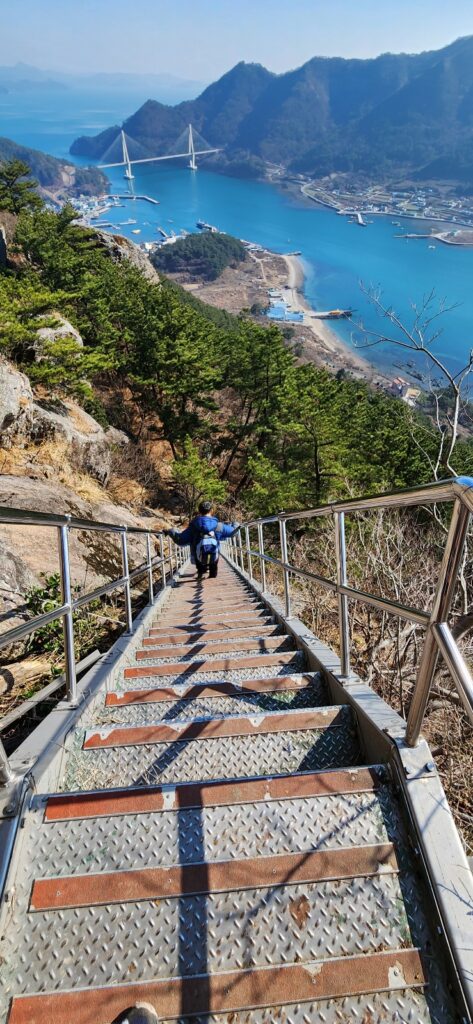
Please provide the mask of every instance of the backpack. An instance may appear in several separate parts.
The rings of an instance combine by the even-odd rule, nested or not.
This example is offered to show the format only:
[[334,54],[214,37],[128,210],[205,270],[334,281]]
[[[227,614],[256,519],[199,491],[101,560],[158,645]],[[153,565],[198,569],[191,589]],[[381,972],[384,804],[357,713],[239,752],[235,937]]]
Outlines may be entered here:
[[197,560],[204,566],[207,567],[209,562],[214,563],[218,560],[219,544],[215,536],[214,530],[209,531],[202,529],[200,532],[200,537],[196,545],[195,551]]

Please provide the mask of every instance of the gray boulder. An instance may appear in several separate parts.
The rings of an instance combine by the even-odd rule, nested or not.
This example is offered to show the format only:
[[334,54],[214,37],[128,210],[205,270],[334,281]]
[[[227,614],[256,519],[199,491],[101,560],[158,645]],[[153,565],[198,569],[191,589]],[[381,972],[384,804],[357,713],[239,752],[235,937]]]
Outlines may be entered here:
[[19,555],[9,545],[5,538],[0,537],[0,593],[2,610],[0,614],[0,634],[24,621],[28,616],[24,598],[27,591],[33,587],[39,585],[39,577],[33,572]]
[[35,357],[35,361],[39,362],[48,358],[45,348],[49,344],[65,339],[69,339],[77,345],[77,348],[83,348],[84,343],[80,334],[68,320],[56,313],[51,313],[51,317],[55,318],[56,322],[55,326],[41,328],[37,331],[36,340],[34,345]]
[[0,443],[5,444],[9,443],[14,435],[26,427],[29,417],[33,401],[33,395],[30,383],[27,377],[16,369],[4,359],[0,358]]

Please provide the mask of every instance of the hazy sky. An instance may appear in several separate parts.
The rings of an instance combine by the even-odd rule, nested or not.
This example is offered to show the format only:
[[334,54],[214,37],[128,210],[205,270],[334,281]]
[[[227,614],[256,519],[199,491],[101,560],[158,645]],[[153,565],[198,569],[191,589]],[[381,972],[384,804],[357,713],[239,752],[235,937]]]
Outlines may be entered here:
[[461,35],[473,34],[473,0],[290,0],[0,0],[0,63],[7,64],[23,61],[43,67],[75,71],[117,71],[168,72],[178,76],[209,82],[240,60],[261,62],[274,71],[280,71],[299,65],[315,54],[366,57],[390,50],[411,52],[440,47]]

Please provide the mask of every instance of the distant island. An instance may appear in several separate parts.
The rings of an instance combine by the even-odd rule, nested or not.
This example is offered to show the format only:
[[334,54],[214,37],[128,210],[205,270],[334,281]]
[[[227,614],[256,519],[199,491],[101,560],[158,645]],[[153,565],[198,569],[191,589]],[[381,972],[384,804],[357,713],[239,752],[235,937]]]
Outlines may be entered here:
[[40,191],[44,198],[59,204],[68,199],[81,195],[95,195],[105,192],[108,186],[108,179],[102,171],[95,167],[83,167],[77,166],[68,161],[51,156],[38,150],[20,145],[9,139],[0,137],[0,162],[16,159],[25,163],[30,167],[32,175],[39,183]]
[[[213,146],[222,147],[222,153],[208,159],[212,169],[235,175],[261,176],[271,169],[318,178],[334,173],[360,175],[369,180],[392,180],[400,177],[423,182],[434,180],[454,181],[470,188],[473,177],[473,36],[463,38],[440,50],[413,54],[386,54],[368,60],[315,57],[297,69],[278,75],[257,64],[240,63],[193,100],[169,106],[151,99],[123,123],[128,137],[135,142],[140,156],[167,153],[189,122]],[[70,153],[99,160],[117,136],[120,126],[113,126],[94,136],[84,136],[74,141]]]
[[204,83],[179,77],[168,73],[92,72],[74,72],[43,69],[22,62],[11,65],[0,65],[0,93],[28,92],[37,89],[43,92],[52,92],[77,89],[93,93],[97,91],[129,93],[130,97],[141,95],[158,95],[162,98],[172,98],[172,102],[197,95],[204,87]]

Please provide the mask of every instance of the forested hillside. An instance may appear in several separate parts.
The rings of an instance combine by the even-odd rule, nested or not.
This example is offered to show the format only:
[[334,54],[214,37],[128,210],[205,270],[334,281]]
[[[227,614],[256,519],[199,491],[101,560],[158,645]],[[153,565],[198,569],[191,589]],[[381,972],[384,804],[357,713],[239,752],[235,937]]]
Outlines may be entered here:
[[[259,65],[240,63],[202,93],[197,99],[171,107],[150,99],[123,124],[129,138],[139,144],[139,155],[169,151],[189,121],[211,145],[224,147],[224,153],[212,160],[212,165],[238,174],[260,171],[264,161],[280,163],[295,170],[321,175],[337,171],[353,171],[379,175],[406,171],[430,174],[430,164],[438,177],[456,178],[457,166],[463,181],[472,169],[473,135],[473,37],[462,38],[441,50],[414,54],[386,54],[368,60],[315,57],[301,67],[277,76]],[[94,137],[82,137],[74,142],[70,152],[100,159],[120,131],[116,126]]]
[[42,187],[49,188],[63,188],[68,190],[71,196],[82,194],[99,194],[107,189],[108,180],[103,172],[94,167],[82,167],[74,165],[67,161],[53,157],[40,151],[23,146],[9,139],[0,137],[0,162],[16,160],[26,163],[32,174]]
[[[263,327],[245,318],[226,318],[221,326],[202,304],[189,305],[175,288],[148,282],[132,264],[114,262],[95,234],[74,224],[74,209],[66,207],[59,215],[42,210],[20,214],[15,241],[23,257],[15,268],[0,275],[0,349],[26,372],[33,384],[78,397],[87,407],[120,428],[125,426],[138,446],[150,433],[166,442],[174,458],[182,457],[190,440],[202,462],[210,461],[232,495],[238,495],[249,511],[267,512],[279,507],[304,506],[327,500],[335,495],[409,485],[430,477],[430,464],[412,440],[412,413],[404,404],[351,379],[338,379],[310,365],[298,366],[276,327]],[[59,313],[68,318],[82,335],[83,348],[56,340],[37,362],[34,343],[37,330]],[[473,448],[469,440],[458,444],[455,457],[463,474],[473,469]],[[425,424],[424,448],[435,454],[437,440]],[[128,422],[119,396],[125,388],[127,396]]]

